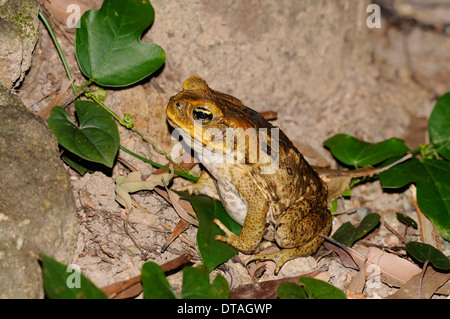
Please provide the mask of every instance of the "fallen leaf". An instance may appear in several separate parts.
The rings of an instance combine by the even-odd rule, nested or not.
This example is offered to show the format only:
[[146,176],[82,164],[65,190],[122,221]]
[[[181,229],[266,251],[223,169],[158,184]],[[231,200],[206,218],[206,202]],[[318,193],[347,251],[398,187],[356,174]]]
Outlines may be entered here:
[[277,119],[277,112],[273,111],[263,111],[265,112],[260,112],[260,114],[264,119],[268,121]]
[[349,251],[350,248],[342,244],[330,237],[324,235],[320,235],[326,239],[326,240],[323,245],[327,249],[335,252],[339,255],[342,265],[348,268],[359,270],[358,264],[356,263],[352,257],[351,253]]
[[[109,298],[120,299],[132,298],[138,295],[142,290],[141,277],[139,275],[126,280],[120,281],[104,287],[101,289],[105,295]],[[168,272],[176,269],[182,265],[188,263],[192,257],[188,252],[182,255],[161,265],[161,267],[164,272]]]
[[323,155],[307,144],[304,144],[294,140],[292,141],[294,145],[305,158],[307,158],[308,162],[312,165],[320,167],[329,167],[330,163]]
[[316,271],[311,272],[313,273],[304,274],[299,276],[292,277],[273,280],[269,280],[261,282],[253,283],[239,286],[231,290],[229,298],[232,299],[274,299],[278,298],[277,294],[276,289],[281,282],[290,282],[298,284],[299,277],[309,277],[313,278],[320,272]]
[[[435,271],[433,267],[428,267],[425,273],[422,284],[421,291],[421,299],[430,299],[433,295],[435,293],[450,280],[450,273],[439,272]],[[419,273],[406,282],[397,292],[389,297],[391,299],[416,299],[418,296],[418,291],[420,278],[421,274]]]
[[67,93],[67,91],[72,84],[72,82],[75,80],[73,79],[67,83],[66,87],[65,87],[50,101],[48,105],[47,105],[37,112],[37,115],[43,119],[45,121],[47,121],[54,106],[61,105],[63,100]]
[[164,252],[171,243],[182,233],[188,228],[190,227],[191,223],[188,222],[183,219],[180,219],[172,232],[171,236],[169,238],[166,243],[162,246],[161,251],[162,252]]
[[437,248],[437,249],[441,249],[441,237],[439,233],[436,229],[431,221],[425,215],[420,208],[417,202],[417,189],[415,185],[411,183],[410,188],[412,195],[410,199],[417,213],[420,233],[421,241],[425,243],[429,244]]
[[343,192],[348,188],[352,177],[348,176],[337,176],[333,178],[326,178],[325,175],[323,179],[326,183],[328,188],[327,201],[328,205],[329,204],[335,199],[341,197]]
[[115,192],[116,192],[116,196],[115,200],[127,209],[128,212],[130,212],[132,208],[132,200],[130,194],[142,190],[153,190],[157,186],[162,186],[168,183],[173,176],[174,172],[172,166],[170,166],[171,172],[158,175],[150,175],[147,179],[143,180],[142,178],[142,174],[138,171],[130,173],[131,174],[116,177],[115,181],[116,185]]
[[328,190],[327,202],[329,204],[335,199],[341,196],[344,190],[348,188],[350,183],[351,179],[355,178],[364,177],[371,177],[377,174],[379,174],[403,162],[412,157],[411,153],[406,155],[397,161],[387,166],[380,168],[375,168],[369,165],[363,167],[359,169],[353,170],[337,170],[328,168],[320,167],[314,167],[314,168],[324,182],[327,184]]
[[368,248],[359,248],[358,251],[362,254],[366,254],[367,260],[366,271],[369,264],[373,264],[379,267],[379,271],[382,281],[390,285],[400,287],[413,277],[421,272],[421,269],[411,262],[394,254],[383,251],[381,249],[374,247]]
[[174,192],[166,188],[167,193],[169,197],[170,202],[179,216],[186,221],[191,224],[198,226],[199,223],[197,219],[192,216],[192,215],[196,216],[195,215],[194,211],[191,205],[191,211],[190,209],[191,214],[183,208],[180,204],[180,196]]
[[[344,266],[357,270],[354,263],[359,267],[360,272],[354,279],[355,283],[351,284],[349,290],[357,293],[361,292],[363,280],[365,281],[368,274],[373,274],[379,276],[379,280],[393,286],[400,287],[413,277],[421,272],[421,269],[414,264],[394,254],[383,251],[375,247],[368,248],[360,245],[357,249],[347,247],[338,243],[326,236],[322,236],[327,239],[324,245],[328,250],[330,248],[338,253]],[[350,261],[350,257],[353,262]]]

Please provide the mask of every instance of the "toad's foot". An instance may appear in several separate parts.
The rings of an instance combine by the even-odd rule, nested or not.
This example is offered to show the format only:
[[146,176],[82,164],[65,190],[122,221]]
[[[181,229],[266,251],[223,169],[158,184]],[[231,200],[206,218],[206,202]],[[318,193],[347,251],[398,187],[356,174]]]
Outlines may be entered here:
[[[227,243],[245,254],[250,254],[255,250],[258,245],[258,242],[256,242],[256,245],[251,242],[247,242],[247,241],[242,239],[241,236],[239,236],[230,231],[221,221],[217,219],[213,219],[213,222],[218,225],[219,228],[224,232],[226,236],[216,235],[213,239],[218,240]],[[242,236],[242,232],[241,230],[241,234]]]
[[308,256],[314,253],[320,246],[324,240],[321,236],[318,235],[309,242],[302,246],[293,248],[283,249],[277,252],[269,254],[260,254],[254,255],[245,260],[245,265],[252,261],[258,261],[271,260],[276,263],[275,267],[274,274],[277,275],[282,266],[288,261],[298,257],[303,257]]
[[219,196],[217,193],[215,185],[213,180],[206,171],[203,171],[200,176],[196,183],[189,184],[185,186],[179,187],[176,189],[177,191],[186,192],[190,195],[205,195],[217,200],[220,200]]

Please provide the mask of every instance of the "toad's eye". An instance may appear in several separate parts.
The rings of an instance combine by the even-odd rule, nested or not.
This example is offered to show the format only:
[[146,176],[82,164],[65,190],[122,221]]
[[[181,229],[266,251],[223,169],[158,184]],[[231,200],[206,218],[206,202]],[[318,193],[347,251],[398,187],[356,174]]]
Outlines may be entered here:
[[195,106],[192,112],[192,116],[194,120],[199,121],[204,125],[208,124],[213,118],[213,114],[211,111],[204,107],[197,106],[196,108]]

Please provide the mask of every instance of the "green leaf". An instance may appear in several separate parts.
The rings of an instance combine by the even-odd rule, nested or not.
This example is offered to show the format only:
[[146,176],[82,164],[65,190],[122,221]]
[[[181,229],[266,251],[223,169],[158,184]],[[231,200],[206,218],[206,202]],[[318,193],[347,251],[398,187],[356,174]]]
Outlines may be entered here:
[[219,299],[228,299],[229,297],[229,286],[227,281],[222,275],[218,274],[217,274],[213,281],[211,285],[215,291]]
[[416,242],[410,242],[405,245],[408,252],[415,258],[419,261],[423,263],[428,260],[437,268],[444,270],[450,270],[450,262],[449,258],[444,255],[441,251],[430,245],[424,243]]
[[324,144],[338,160],[348,165],[351,165],[356,167],[360,167],[377,164],[387,159],[404,154],[409,151],[402,140],[396,138],[392,138],[375,144],[362,141],[346,134],[338,134],[324,141]]
[[147,262],[142,266],[141,273],[141,279],[143,288],[144,298],[149,299],[177,299],[163,271],[159,265],[153,262]]
[[64,161],[64,162],[75,170],[81,175],[83,175],[87,172],[92,173],[96,171],[96,170],[100,170],[104,168],[105,167],[101,164],[88,161],[74,154],[66,149],[61,157]]
[[225,235],[213,221],[214,217],[218,219],[230,230],[236,234],[239,234],[241,226],[229,217],[222,205],[220,201],[214,200],[206,196],[191,196],[184,193],[177,193],[182,197],[190,201],[197,215],[199,222],[197,237],[197,244],[203,263],[211,270],[212,270],[238,253],[237,249],[223,242],[213,239],[217,235]]
[[75,160],[71,159],[69,156],[65,155],[64,154],[61,158],[65,161],[64,162],[75,170],[81,175],[83,175],[90,170],[87,169],[87,168],[80,164]]
[[426,216],[428,217],[439,232],[446,240],[450,240],[450,189],[449,185],[450,177],[450,162],[442,160],[432,159],[425,159],[421,160],[413,158],[392,168],[387,171],[379,175],[384,188],[401,188],[411,183],[415,183],[417,190],[417,201],[419,206]]
[[57,106],[53,108],[48,120],[48,124],[62,146],[71,152],[89,161],[100,163],[112,168],[119,147],[120,139],[118,130],[116,124],[109,113],[93,102],[79,100],[75,102],[75,108],[79,122],[79,126],[76,125],[64,108]]
[[69,271],[69,267],[43,254],[39,254],[42,261],[42,269],[45,293],[48,298],[53,299],[106,299],[105,294],[99,289],[88,279],[86,277],[75,270]]
[[317,279],[305,277],[300,277],[299,282],[304,286],[300,286],[293,283],[287,282],[281,282],[277,288],[277,294],[280,299],[346,299],[346,295],[342,291],[330,284],[326,282]]
[[408,226],[410,226],[416,229],[417,229],[418,226],[415,220],[414,220],[408,216],[404,214],[400,213],[396,213],[396,216],[398,220]]
[[356,241],[364,236],[369,232],[376,226],[378,225],[380,219],[380,215],[376,213],[371,213],[364,217],[359,226],[355,227],[349,222],[345,223],[333,234],[332,238],[341,243],[347,245],[345,246],[351,247],[354,243]]
[[307,299],[306,293],[304,287],[302,287],[294,283],[288,282],[283,282],[278,285],[277,290],[277,294],[280,299]]
[[209,273],[207,267],[203,265],[196,267],[186,267],[183,271],[182,291],[181,296],[182,299],[217,299],[222,298],[225,294],[224,288],[222,287],[223,283],[223,279],[218,279],[218,281],[214,283],[214,286],[210,284],[209,279]]
[[431,142],[434,144],[437,151],[441,156],[450,161],[450,93],[447,93],[438,99],[430,116],[428,126],[429,133]]
[[356,229],[350,222],[346,222],[339,227],[333,235],[332,238],[341,243],[349,247],[352,245],[353,240],[353,236],[356,230]]
[[304,277],[299,278],[299,282],[303,284],[306,293],[309,299],[346,299],[346,295],[342,291],[330,284],[326,282],[317,279]]
[[76,56],[81,70],[88,78],[103,86],[117,87],[130,85],[148,76],[160,68],[165,60],[165,54],[162,48],[155,44],[140,42],[141,34],[151,25],[154,19],[154,9],[148,0],[105,0],[100,10],[90,10],[83,14],[80,20],[80,28],[76,28],[75,45]]

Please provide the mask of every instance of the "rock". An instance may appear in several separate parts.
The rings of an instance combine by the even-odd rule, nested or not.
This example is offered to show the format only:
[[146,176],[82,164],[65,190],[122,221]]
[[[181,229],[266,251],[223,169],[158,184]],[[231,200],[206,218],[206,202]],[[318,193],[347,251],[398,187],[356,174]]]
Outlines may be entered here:
[[26,71],[30,68],[32,55],[34,49],[39,35],[39,21],[38,17],[39,5],[39,0],[5,0],[0,2],[0,83],[8,88],[17,87],[23,79]]
[[12,95],[7,89],[0,85],[0,163],[0,233],[0,279],[1,285],[0,298],[42,298],[44,295],[41,272],[37,254],[41,252],[64,263],[70,263],[76,242],[77,221],[74,197],[68,176],[59,157],[57,140],[41,119],[29,112],[16,96]]

